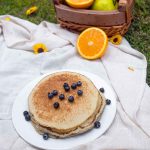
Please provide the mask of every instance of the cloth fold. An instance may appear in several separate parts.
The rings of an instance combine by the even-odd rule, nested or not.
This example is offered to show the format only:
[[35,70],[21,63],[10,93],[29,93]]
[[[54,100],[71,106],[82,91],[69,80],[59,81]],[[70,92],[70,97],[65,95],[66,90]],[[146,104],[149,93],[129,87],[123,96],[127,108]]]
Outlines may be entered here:
[[[79,146],[73,149],[85,149],[89,150],[108,149],[150,149],[150,89],[146,82],[146,72],[147,64],[145,56],[131,47],[129,43],[124,38],[121,45],[116,46],[109,43],[105,56],[101,59],[91,61],[83,59],[79,56],[75,47],[76,39],[78,35],[61,28],[59,25],[43,21],[38,26],[32,23],[12,16],[5,15],[0,17],[0,84],[0,150],[31,150],[38,149],[28,144],[19,137],[12,124],[11,115],[12,106],[15,99],[20,90],[28,83],[37,77],[52,70],[65,69],[73,69],[87,71],[95,74],[103,78],[106,82],[112,86],[117,96],[117,113],[114,121],[111,126],[102,136],[88,144]],[[41,53],[37,55],[33,54],[32,46],[37,43],[44,43],[48,49],[48,53]],[[9,16],[10,21],[4,20]]]

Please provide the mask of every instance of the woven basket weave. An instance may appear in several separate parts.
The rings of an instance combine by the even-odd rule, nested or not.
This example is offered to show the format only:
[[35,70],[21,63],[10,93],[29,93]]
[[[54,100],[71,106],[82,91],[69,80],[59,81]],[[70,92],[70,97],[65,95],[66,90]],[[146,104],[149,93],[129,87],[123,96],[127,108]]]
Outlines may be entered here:
[[98,27],[104,30],[109,37],[115,35],[115,34],[119,34],[123,35],[127,32],[133,18],[132,13],[133,8],[134,4],[134,0],[119,0],[119,3],[118,10],[110,11],[105,11],[107,12],[102,11],[98,11],[86,9],[75,9],[71,8],[63,3],[62,0],[53,0],[54,2],[55,9],[56,13],[56,16],[58,21],[62,27],[72,31],[75,32],[81,32],[87,28],[95,26],[96,27]]

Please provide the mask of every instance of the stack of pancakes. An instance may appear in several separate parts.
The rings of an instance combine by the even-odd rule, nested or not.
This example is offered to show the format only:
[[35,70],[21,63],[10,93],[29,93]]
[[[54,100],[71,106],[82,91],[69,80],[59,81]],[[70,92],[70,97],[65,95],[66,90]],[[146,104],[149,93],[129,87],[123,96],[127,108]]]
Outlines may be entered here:
[[[60,72],[49,75],[42,79],[34,88],[29,96],[29,110],[31,117],[32,123],[35,128],[40,134],[47,133],[52,137],[62,138],[71,136],[83,133],[89,130],[94,126],[94,121],[98,120],[104,108],[105,104],[105,100],[101,93],[97,89],[93,83],[86,77],[78,73],[70,72]],[[64,82],[70,85],[79,81],[83,82],[81,86],[76,89],[70,89],[70,91],[66,92],[63,87]],[[65,100],[60,100],[58,95],[49,100],[48,93],[53,90],[57,90],[58,94],[65,94]],[[68,100],[69,95],[74,96],[74,102],[70,103]],[[59,102],[59,108],[57,109],[53,107],[54,102]],[[78,96],[77,91],[82,89],[83,93],[83,96]]]

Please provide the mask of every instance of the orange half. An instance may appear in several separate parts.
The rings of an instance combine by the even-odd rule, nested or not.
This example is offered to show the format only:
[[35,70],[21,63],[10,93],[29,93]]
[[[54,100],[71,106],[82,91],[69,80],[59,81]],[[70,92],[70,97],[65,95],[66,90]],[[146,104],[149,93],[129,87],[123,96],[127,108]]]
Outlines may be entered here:
[[91,6],[93,4],[94,0],[66,0],[66,3],[70,6],[74,8],[87,8]]
[[83,31],[79,36],[77,40],[77,49],[79,53],[83,58],[90,59],[94,59],[101,58],[104,54],[108,45],[108,38],[106,34],[103,30],[100,29],[95,27],[90,27],[92,28],[89,28]]

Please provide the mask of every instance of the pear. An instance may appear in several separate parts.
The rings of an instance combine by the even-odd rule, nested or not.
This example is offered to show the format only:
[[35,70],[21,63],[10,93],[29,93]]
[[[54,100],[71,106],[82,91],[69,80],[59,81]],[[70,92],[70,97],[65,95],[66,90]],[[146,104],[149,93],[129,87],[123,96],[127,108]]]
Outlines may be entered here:
[[117,9],[117,6],[118,4],[116,0],[95,0],[92,6],[93,11],[94,10],[97,10],[108,11]]

